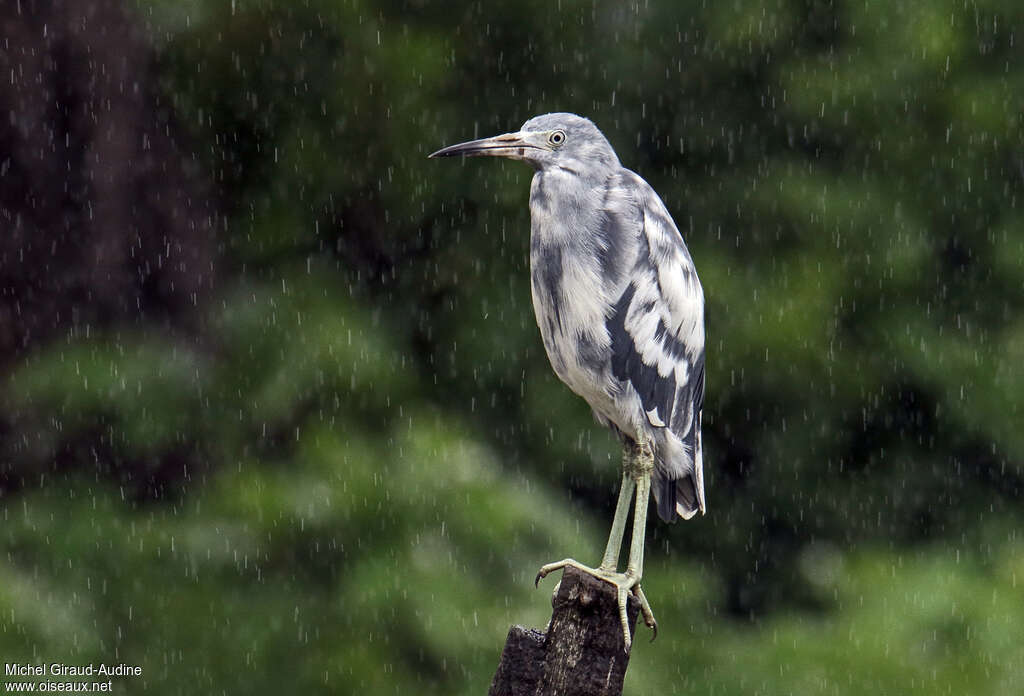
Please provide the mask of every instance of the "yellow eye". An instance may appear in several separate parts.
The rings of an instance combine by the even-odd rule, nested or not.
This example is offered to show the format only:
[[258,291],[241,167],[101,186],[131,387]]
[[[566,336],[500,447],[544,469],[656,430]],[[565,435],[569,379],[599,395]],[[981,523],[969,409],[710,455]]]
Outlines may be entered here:
[[560,130],[557,130],[552,132],[549,136],[548,140],[551,145],[558,146],[562,144],[565,140],[566,136],[564,132]]

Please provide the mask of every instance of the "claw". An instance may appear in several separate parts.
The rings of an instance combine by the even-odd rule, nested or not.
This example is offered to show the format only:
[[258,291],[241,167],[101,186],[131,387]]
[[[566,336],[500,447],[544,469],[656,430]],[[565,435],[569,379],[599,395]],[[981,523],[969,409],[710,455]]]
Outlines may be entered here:
[[535,588],[539,586],[539,581],[555,570],[564,568],[567,565],[573,565],[587,572],[591,572],[588,569],[582,566],[572,559],[564,559],[564,560],[553,563],[546,564],[540,568],[535,578]]
[[640,606],[645,625],[652,630],[653,634],[651,640],[652,643],[657,637],[657,623],[654,617],[648,601],[639,584],[633,586],[634,594],[640,602]]
[[627,655],[631,651],[632,640],[628,624],[627,604],[629,593],[637,597],[645,624],[654,632],[653,641],[657,634],[657,624],[649,604],[639,584],[639,579],[630,571],[620,573],[601,567],[596,569],[585,566],[572,559],[566,559],[561,561],[542,566],[535,578],[535,587],[539,586],[539,581],[555,570],[562,569],[568,566],[579,570],[598,579],[613,585],[616,589],[617,601],[624,642],[624,650]]

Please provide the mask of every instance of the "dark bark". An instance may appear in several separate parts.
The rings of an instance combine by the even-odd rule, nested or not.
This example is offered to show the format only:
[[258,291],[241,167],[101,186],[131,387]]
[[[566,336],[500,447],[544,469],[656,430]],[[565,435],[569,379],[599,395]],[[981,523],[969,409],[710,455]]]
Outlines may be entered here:
[[[621,694],[629,657],[625,650],[615,589],[612,585],[570,568],[566,568],[557,592],[553,598],[553,614],[546,633],[516,625],[510,629],[498,668],[489,691],[489,696],[614,696]],[[630,630],[634,634],[640,603],[631,595],[627,607]]]

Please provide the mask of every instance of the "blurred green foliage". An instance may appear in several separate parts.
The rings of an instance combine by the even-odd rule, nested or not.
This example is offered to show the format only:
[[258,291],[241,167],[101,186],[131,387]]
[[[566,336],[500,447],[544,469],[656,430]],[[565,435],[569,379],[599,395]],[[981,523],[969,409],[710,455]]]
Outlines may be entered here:
[[43,345],[9,369],[0,401],[12,424],[0,451],[21,487],[0,497],[0,645],[7,661],[122,661],[144,665],[144,678],[120,683],[123,692],[483,693],[510,623],[545,624],[548,592],[529,588],[536,566],[563,555],[598,558],[618,482],[618,444],[591,422],[587,406],[552,377],[533,324],[527,269],[529,170],[509,162],[427,162],[426,154],[448,143],[514,129],[537,112],[567,109],[592,117],[632,168],[659,190],[693,251],[708,299],[707,517],[671,527],[651,523],[645,586],[663,630],[656,644],[636,646],[627,693],[1007,693],[1024,670],[1016,629],[1024,620],[1017,579],[1024,571],[1019,525],[1024,440],[1018,394],[1024,393],[1024,219],[1018,211],[1024,178],[1024,59],[1018,49],[1024,6],[1010,0],[947,4],[902,2],[548,3],[137,0],[136,13],[154,39],[162,97],[226,214],[218,228],[219,288],[196,309],[202,341],[169,340],[155,325],[104,327]]

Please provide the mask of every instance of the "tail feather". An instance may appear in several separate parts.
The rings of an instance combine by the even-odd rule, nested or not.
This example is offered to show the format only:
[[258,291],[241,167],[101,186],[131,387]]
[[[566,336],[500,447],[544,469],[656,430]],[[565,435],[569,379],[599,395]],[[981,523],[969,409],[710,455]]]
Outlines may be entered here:
[[703,471],[703,456],[700,424],[701,420],[699,412],[693,430],[693,471],[690,481],[693,487],[689,490],[679,490],[686,487],[677,487],[677,499],[676,506],[678,514],[685,519],[689,519],[695,515],[698,510],[703,515],[706,511],[706,506]]
[[681,441],[668,429],[660,431],[665,437],[661,438],[656,452],[658,460],[653,478],[652,491],[656,500],[659,517],[664,521],[673,522],[678,516],[688,520],[699,512],[703,514],[706,510],[704,487],[702,446],[700,428],[700,413],[691,431],[690,443]]
[[665,478],[657,471],[652,478],[652,490],[656,503],[658,514],[661,519],[668,522],[674,521],[676,512],[675,510],[677,494],[676,480]]
[[684,479],[680,480],[681,485],[676,484],[676,495],[674,508],[672,512],[685,519],[690,519],[695,516],[698,511],[704,513],[704,507],[701,500],[697,486],[692,476],[688,476]]

